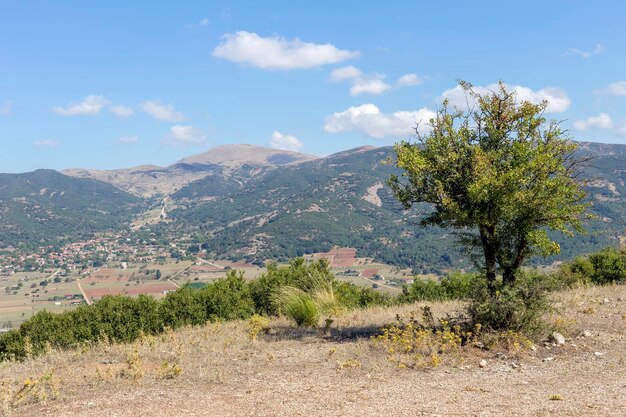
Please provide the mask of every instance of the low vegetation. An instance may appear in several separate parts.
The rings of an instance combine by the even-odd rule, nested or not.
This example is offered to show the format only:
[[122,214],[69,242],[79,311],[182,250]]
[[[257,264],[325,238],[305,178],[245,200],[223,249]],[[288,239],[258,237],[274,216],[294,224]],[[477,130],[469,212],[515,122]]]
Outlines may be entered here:
[[[200,288],[184,287],[167,295],[161,302],[144,295],[135,298],[120,296],[107,296],[92,305],[87,305],[59,314],[41,311],[18,328],[0,335],[0,360],[22,359],[42,354],[53,349],[65,349],[103,341],[128,344],[145,336],[161,334],[168,329],[202,325],[208,322],[249,319],[253,322],[251,333],[252,340],[269,325],[262,318],[285,315],[299,326],[317,327],[323,317],[327,331],[335,319],[346,311],[373,306],[385,307],[422,301],[469,300],[467,314],[449,318],[447,324],[427,322],[419,328],[419,332],[433,332],[436,347],[441,332],[466,343],[477,327],[493,332],[511,331],[529,337],[536,337],[547,330],[543,317],[550,311],[549,292],[567,287],[590,284],[624,283],[626,275],[626,253],[610,248],[584,258],[578,258],[551,274],[526,273],[518,279],[515,285],[502,288],[495,298],[487,293],[485,281],[474,273],[451,273],[440,281],[417,281],[409,287],[405,287],[402,295],[395,297],[335,280],[324,260],[308,263],[301,259],[295,259],[287,266],[280,267],[273,264],[258,280],[246,281],[242,273],[234,270],[229,272],[226,278]],[[397,323],[397,330],[387,330],[387,335],[406,335],[405,323]]]
[[302,326],[317,326],[322,313],[329,318],[342,309],[350,309],[372,305],[387,305],[393,302],[391,298],[368,289],[336,281],[330,272],[328,265],[324,260],[305,264],[304,259],[294,259],[289,266],[282,267],[272,266],[258,280],[247,281],[241,272],[229,270],[226,278],[200,288],[188,286],[168,294],[161,302],[145,294],[135,298],[124,296],[106,296],[92,305],[83,305],[75,309],[58,314],[42,311],[23,323],[19,329],[11,330],[0,336],[0,360],[21,359],[42,354],[52,349],[64,349],[104,341],[123,343],[133,342],[143,336],[160,334],[169,329],[201,325],[207,322],[246,319],[255,315],[272,316],[285,313]]

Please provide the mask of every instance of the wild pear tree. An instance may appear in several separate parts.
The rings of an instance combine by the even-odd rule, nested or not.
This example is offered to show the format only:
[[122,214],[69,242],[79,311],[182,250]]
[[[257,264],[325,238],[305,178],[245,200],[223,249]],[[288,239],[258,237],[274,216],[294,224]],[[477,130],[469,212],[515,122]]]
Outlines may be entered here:
[[395,145],[396,160],[395,165],[403,171],[401,176],[391,176],[389,183],[396,197],[407,209],[417,202],[431,203],[433,210],[421,220],[422,225],[435,225],[457,229],[462,243],[479,251],[490,293],[495,294],[498,274],[502,274],[502,282],[505,287],[514,284],[518,270],[532,254],[548,255],[559,252],[559,245],[548,237],[547,230],[553,230],[571,234],[582,229],[582,222],[586,215],[585,193],[577,176],[582,159],[575,156],[578,145],[569,138],[558,122],[545,120],[544,113],[548,101],[537,104],[517,100],[516,94],[500,82],[497,90],[484,94],[478,94],[468,82],[461,82],[470,108],[466,110],[452,109],[446,101],[429,123],[430,131],[423,135],[416,129],[416,142],[403,141]]

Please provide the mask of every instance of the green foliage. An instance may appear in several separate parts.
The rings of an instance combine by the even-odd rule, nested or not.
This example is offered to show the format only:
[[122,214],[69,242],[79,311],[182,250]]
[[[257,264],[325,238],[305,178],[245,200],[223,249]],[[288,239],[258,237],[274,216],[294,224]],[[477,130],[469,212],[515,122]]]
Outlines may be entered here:
[[334,291],[340,303],[348,309],[355,309],[378,305],[379,306],[389,306],[395,303],[397,301],[387,294],[364,287],[359,287],[350,283],[335,281],[334,286]]
[[225,279],[217,281],[199,290],[184,288],[169,294],[160,302],[149,296],[141,295],[136,298],[121,296],[106,296],[92,305],[84,305],[72,310],[59,314],[42,311],[23,323],[19,329],[8,332],[0,336],[0,360],[21,359],[29,355],[37,355],[49,348],[69,348],[80,344],[97,342],[103,339],[113,342],[126,343],[134,341],[143,334],[154,335],[160,333],[166,328],[177,328],[189,325],[201,325],[210,320],[230,320],[249,317],[253,314],[254,306],[247,283],[243,278],[242,274],[231,271]]
[[547,123],[543,115],[548,103],[535,104],[525,101],[517,102],[515,91],[509,91],[502,81],[497,91],[481,94],[476,93],[468,82],[460,82],[469,99],[476,102],[476,107],[468,111],[450,110],[446,102],[429,124],[430,132],[423,136],[417,132],[419,143],[402,142],[396,145],[396,166],[403,171],[402,180],[396,175],[391,176],[389,182],[397,199],[408,209],[415,203],[428,203],[434,210],[421,220],[422,225],[434,225],[458,229],[461,240],[469,249],[480,249],[491,295],[495,295],[495,281],[499,268],[505,285],[513,285],[519,269],[530,255],[535,254],[546,256],[558,252],[560,248],[547,234],[547,229],[570,234],[580,230],[587,206],[583,201],[585,194],[576,178],[579,162],[573,155],[579,146],[568,138],[557,122]]
[[303,291],[310,291],[318,286],[317,281],[327,282],[331,282],[335,279],[331,272],[327,261],[323,259],[313,262],[306,263],[303,258],[296,258],[291,260],[288,266],[280,267],[273,263],[267,265],[267,272],[249,284],[252,298],[254,302],[256,309],[259,314],[274,315],[278,313],[277,307],[272,298],[279,288],[286,286],[297,288]]
[[231,320],[247,318],[254,314],[255,306],[251,293],[249,285],[243,277],[243,272],[232,270],[227,272],[227,277],[206,286],[198,291],[198,296],[203,304],[207,319],[212,321],[219,320]]
[[145,207],[142,200],[111,185],[94,179],[73,178],[52,170],[39,170],[21,174],[0,174],[0,210],[3,214],[0,220],[0,247],[5,245],[38,244],[42,241],[50,242],[70,236],[74,238],[92,235],[96,232],[113,229],[119,229],[127,223],[133,214]]
[[439,282],[431,280],[417,280],[409,286],[404,286],[401,298],[401,302],[432,301],[436,301],[456,299],[463,300],[470,299],[476,291],[485,286],[484,280],[480,274],[474,273],[464,273],[456,271],[448,274]]
[[506,330],[520,333],[530,337],[538,335],[542,331],[546,329],[546,324],[543,320],[543,316],[552,309],[548,296],[549,284],[544,275],[533,273],[520,273],[515,283],[511,285],[503,285],[500,281],[496,293],[492,294],[485,286],[474,295],[468,310],[470,318],[474,325],[478,324],[486,329],[497,331]]
[[591,282],[596,284],[622,283],[626,282],[626,252],[611,247],[607,247],[601,251],[593,254],[587,257],[577,257],[572,263],[564,265],[561,269],[564,276],[571,276],[575,279],[581,282]]
[[316,327],[319,321],[320,315],[319,309],[312,295],[298,288],[285,286],[278,289],[274,296],[274,303],[279,311],[283,313],[289,318],[295,321],[298,326]]
[[161,314],[165,327],[174,329],[180,327],[191,325],[200,325],[205,323],[207,319],[205,308],[201,301],[197,290],[190,287],[184,287],[174,292],[169,293],[161,303]]
[[407,303],[421,301],[439,301],[449,299],[444,289],[439,282],[431,280],[415,280],[412,285],[403,287],[402,301]]

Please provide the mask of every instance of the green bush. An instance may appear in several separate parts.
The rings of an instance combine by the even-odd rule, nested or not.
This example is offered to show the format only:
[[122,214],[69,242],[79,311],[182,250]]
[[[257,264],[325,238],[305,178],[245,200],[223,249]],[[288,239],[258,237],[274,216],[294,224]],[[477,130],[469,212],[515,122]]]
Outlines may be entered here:
[[439,282],[431,280],[415,280],[413,284],[403,287],[403,293],[399,300],[402,302],[433,301],[438,301],[456,299],[462,300],[471,298],[475,292],[486,286],[485,279],[480,275],[476,273],[465,273],[453,271],[443,278]]
[[184,287],[176,291],[169,293],[160,304],[160,313],[164,327],[173,329],[185,326],[194,325],[200,325],[205,323],[208,319],[205,306],[201,300],[198,291],[190,287]]
[[403,287],[402,302],[409,303],[420,301],[438,301],[447,299],[447,295],[444,288],[440,283],[432,280],[426,280],[416,279],[412,285]]
[[150,296],[141,295],[136,298],[124,296],[106,296],[92,305],[82,305],[75,309],[58,314],[42,311],[23,323],[18,330],[12,330],[0,336],[0,360],[22,359],[29,355],[37,355],[42,353],[49,347],[63,349],[86,343],[93,343],[105,339],[113,342],[126,343],[134,341],[143,334],[158,334],[166,328],[178,328],[183,326],[204,324],[208,320],[229,320],[250,317],[254,312],[254,304],[250,294],[250,289],[242,274],[230,270],[225,279],[216,281],[199,290],[183,288],[169,294],[160,302]]
[[278,289],[273,298],[277,309],[295,322],[297,326],[301,326],[316,327],[319,321],[320,313],[318,306],[312,296],[312,295],[298,288],[285,286]]
[[485,286],[475,292],[468,308],[470,318],[474,325],[479,324],[484,328],[496,331],[507,330],[521,333],[528,336],[535,336],[547,327],[542,317],[552,308],[547,294],[549,289],[545,276],[532,271],[531,273],[520,273],[515,282],[512,286],[503,286],[497,291],[495,296],[491,296]]
[[318,280],[333,282],[334,278],[330,270],[328,262],[324,259],[313,262],[305,262],[303,258],[296,258],[290,261],[288,266],[280,267],[273,263],[268,264],[266,273],[262,274],[259,278],[249,283],[250,291],[257,313],[267,315],[276,315],[278,312],[272,296],[282,287],[287,286],[297,288],[305,292],[313,290]]
[[395,300],[387,294],[373,290],[369,288],[361,287],[345,282],[335,281],[333,287],[339,302],[348,309],[364,308],[377,305],[382,306],[389,306],[395,303]]
[[564,264],[557,274],[558,278],[562,281],[561,287],[571,286],[576,283],[590,283],[602,285],[612,283],[622,283],[626,282],[626,252],[618,250],[612,247],[608,247],[599,252],[590,255],[586,257],[578,256],[573,262]]
[[592,282],[597,284],[620,283],[626,282],[626,252],[618,250],[614,248],[607,248],[599,252],[590,256],[589,260],[592,266],[593,270],[591,277]]
[[198,295],[200,301],[204,306],[206,317],[210,320],[231,320],[248,318],[254,314],[255,310],[255,306],[251,294],[250,287],[244,278],[242,273],[232,270],[227,272],[227,278],[216,281],[199,290]]

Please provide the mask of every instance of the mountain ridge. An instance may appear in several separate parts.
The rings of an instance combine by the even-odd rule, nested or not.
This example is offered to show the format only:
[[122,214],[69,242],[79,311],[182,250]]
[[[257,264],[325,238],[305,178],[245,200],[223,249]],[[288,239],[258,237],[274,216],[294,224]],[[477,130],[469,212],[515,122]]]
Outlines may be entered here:
[[254,171],[247,168],[251,166],[256,167],[257,174],[269,169],[296,164],[302,162],[316,159],[315,156],[289,151],[280,150],[252,145],[242,145],[236,144],[219,146],[202,153],[189,156],[165,167],[150,165],[142,165],[134,167],[109,170],[99,170],[80,168],[63,170],[62,173],[73,177],[97,179],[111,184],[123,190],[142,198],[161,198],[174,193],[190,183],[208,176],[219,176],[226,177],[232,175],[237,175],[237,171],[242,170],[249,174]]
[[[394,156],[392,147],[374,147],[366,146],[346,150],[328,156],[275,166],[262,165],[240,159],[231,165],[179,162],[164,168],[146,165],[125,169],[132,174],[125,176],[116,171],[102,171],[110,192],[132,193],[138,205],[161,208],[163,199],[167,199],[167,221],[156,221],[140,229],[139,233],[177,239],[191,238],[195,243],[203,243],[213,256],[255,262],[271,259],[283,260],[313,252],[324,252],[336,245],[356,248],[361,255],[426,272],[437,271],[452,267],[471,267],[468,256],[459,251],[451,233],[440,229],[416,227],[420,216],[428,212],[429,206],[421,205],[405,212],[385,184],[390,175],[397,172],[392,164],[384,163]],[[594,156],[583,173],[591,180],[586,187],[597,219],[588,224],[589,233],[570,239],[558,238],[563,250],[561,256],[548,259],[548,263],[593,251],[622,239],[626,228],[626,145],[603,144],[582,142],[580,152]],[[128,206],[123,213],[125,219],[136,213]],[[111,226],[122,227],[122,221]],[[58,220],[62,225],[64,219],[62,215]]]

